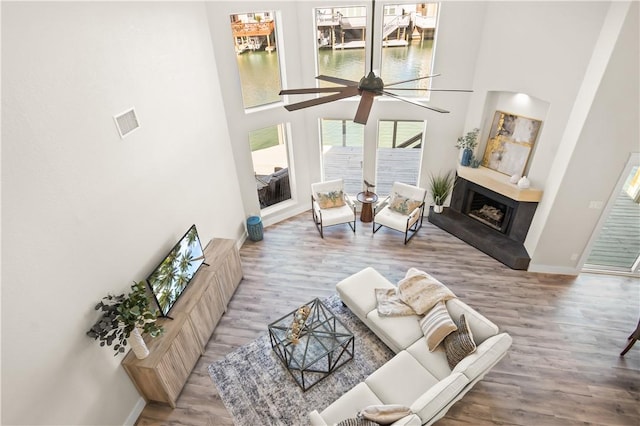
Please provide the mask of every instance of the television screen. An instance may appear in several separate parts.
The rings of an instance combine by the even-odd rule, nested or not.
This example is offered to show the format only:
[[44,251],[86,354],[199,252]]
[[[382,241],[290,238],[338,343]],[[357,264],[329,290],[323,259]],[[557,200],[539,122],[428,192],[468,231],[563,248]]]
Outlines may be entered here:
[[169,312],[186,288],[193,277],[204,262],[204,255],[202,247],[195,225],[193,225],[172,249],[168,254],[149,276],[146,281],[157,302],[160,311],[162,316],[167,316]]

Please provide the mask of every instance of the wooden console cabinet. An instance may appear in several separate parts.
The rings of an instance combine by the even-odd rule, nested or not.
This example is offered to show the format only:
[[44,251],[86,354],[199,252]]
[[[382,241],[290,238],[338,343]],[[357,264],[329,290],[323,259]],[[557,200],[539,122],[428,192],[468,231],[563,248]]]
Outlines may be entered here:
[[165,328],[164,334],[156,338],[144,337],[151,354],[146,359],[138,360],[131,350],[125,357],[122,364],[140,393],[146,400],[166,403],[175,409],[175,403],[198,359],[204,353],[205,347],[226,307],[243,276],[240,257],[234,240],[214,239],[204,249],[206,265],[202,266],[190,284],[170,312],[172,319],[164,318],[158,320]]

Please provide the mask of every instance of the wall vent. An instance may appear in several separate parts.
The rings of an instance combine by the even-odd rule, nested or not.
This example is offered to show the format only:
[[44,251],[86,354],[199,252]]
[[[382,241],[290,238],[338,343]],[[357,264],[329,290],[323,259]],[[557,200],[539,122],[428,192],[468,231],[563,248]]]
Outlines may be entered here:
[[124,112],[113,117],[114,118],[120,137],[123,138],[128,135],[132,132],[140,127],[134,108],[132,108]]

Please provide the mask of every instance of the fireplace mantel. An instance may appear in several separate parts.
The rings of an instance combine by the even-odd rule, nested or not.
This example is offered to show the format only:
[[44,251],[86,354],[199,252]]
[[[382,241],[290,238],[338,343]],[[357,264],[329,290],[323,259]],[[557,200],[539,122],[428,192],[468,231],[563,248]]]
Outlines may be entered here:
[[538,202],[541,200],[543,191],[535,188],[521,189],[515,184],[510,183],[510,177],[503,174],[484,167],[472,168],[470,167],[458,166],[457,171],[458,176],[484,187],[504,196],[520,202]]

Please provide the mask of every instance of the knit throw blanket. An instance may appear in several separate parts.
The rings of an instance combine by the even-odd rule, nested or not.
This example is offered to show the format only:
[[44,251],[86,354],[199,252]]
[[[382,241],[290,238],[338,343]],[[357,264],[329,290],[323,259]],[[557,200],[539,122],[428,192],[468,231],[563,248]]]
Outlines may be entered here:
[[378,303],[378,312],[382,316],[423,315],[427,312],[440,301],[446,301],[456,297],[454,293],[443,284],[423,271],[411,268],[403,279],[398,282],[397,289],[388,289],[384,290],[376,289],[376,295]]

